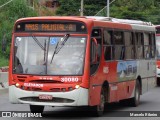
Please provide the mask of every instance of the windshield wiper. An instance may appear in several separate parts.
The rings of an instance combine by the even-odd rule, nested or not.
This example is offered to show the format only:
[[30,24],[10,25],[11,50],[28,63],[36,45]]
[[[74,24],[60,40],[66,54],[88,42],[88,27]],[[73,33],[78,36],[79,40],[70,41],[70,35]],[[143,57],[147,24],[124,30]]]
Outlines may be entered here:
[[[47,51],[46,46],[46,38],[45,41],[44,46],[42,45],[36,37],[31,34],[31,36],[33,39],[44,52],[44,62],[46,60],[46,49]],[[45,64],[46,63],[44,63],[44,64]]]
[[43,46],[38,40],[35,36],[31,35],[33,39],[39,46],[42,50],[46,51],[45,47],[43,47]]
[[[54,52],[52,56],[52,58],[50,64],[51,64],[56,53],[57,55],[58,53],[65,44],[68,39],[70,35],[71,34],[67,34],[65,35],[64,36],[61,43],[59,43],[59,40],[58,43],[56,45]],[[58,45],[60,44],[60,46]]]
[[44,52],[44,62],[46,59],[46,43],[47,45],[46,40],[45,38],[44,49],[45,49]]

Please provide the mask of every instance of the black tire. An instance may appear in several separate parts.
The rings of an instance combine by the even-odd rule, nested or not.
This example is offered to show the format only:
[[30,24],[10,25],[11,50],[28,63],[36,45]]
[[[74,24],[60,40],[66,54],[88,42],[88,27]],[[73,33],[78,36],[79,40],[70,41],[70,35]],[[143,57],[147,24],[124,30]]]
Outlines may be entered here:
[[104,89],[102,89],[100,97],[100,104],[93,107],[94,113],[95,116],[98,117],[102,116],[104,112],[105,104],[105,96]]
[[30,105],[30,109],[31,113],[43,113],[44,107],[45,106],[32,105]]
[[129,102],[131,106],[136,107],[139,105],[140,101],[140,93],[141,89],[139,81],[137,79],[136,83],[134,97],[130,99],[129,98]]
[[157,78],[157,86],[160,86],[160,78]]

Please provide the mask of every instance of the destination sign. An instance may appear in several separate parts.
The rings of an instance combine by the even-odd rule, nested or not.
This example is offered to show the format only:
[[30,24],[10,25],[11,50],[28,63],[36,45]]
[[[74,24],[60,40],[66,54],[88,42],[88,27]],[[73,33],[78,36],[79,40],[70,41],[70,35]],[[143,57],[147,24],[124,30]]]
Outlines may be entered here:
[[76,25],[74,24],[25,24],[25,31],[76,31]]
[[81,22],[77,22],[65,21],[57,21],[41,22],[39,21],[35,22],[37,21],[31,22],[33,21],[29,21],[25,22],[22,22],[17,24],[15,30],[17,32],[70,32],[85,33],[87,32],[87,29],[85,24]]

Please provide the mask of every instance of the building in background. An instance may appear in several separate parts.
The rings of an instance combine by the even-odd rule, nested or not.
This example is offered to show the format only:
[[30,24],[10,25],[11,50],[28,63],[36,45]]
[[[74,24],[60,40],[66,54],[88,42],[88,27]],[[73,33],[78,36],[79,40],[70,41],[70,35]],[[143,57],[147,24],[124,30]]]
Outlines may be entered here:
[[58,0],[39,0],[40,4],[43,5],[52,10],[55,10],[58,6],[59,8],[59,4],[60,5]]

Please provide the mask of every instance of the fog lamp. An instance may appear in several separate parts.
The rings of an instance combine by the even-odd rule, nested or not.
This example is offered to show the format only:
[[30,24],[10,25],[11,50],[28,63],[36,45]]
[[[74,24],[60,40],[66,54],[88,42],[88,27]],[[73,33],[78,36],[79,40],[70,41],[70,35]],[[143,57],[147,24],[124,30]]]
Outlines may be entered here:
[[74,89],[71,87],[69,87],[68,90],[71,91]]
[[65,92],[67,90],[64,88],[62,88],[62,91]]

